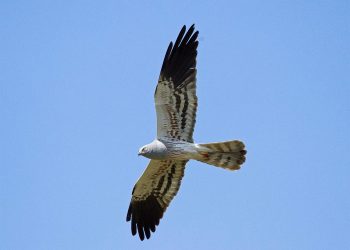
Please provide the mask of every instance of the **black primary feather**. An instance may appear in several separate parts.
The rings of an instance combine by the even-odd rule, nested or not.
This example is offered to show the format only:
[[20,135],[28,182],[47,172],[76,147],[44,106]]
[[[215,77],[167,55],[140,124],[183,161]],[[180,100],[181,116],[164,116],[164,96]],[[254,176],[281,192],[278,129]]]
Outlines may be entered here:
[[181,30],[174,44],[171,41],[166,52],[163,62],[160,75],[160,79],[171,79],[173,82],[175,88],[178,88],[191,74],[195,73],[198,42],[197,40],[199,32],[198,31],[194,32],[195,28],[193,24],[188,30],[186,34],[186,26],[184,25]]

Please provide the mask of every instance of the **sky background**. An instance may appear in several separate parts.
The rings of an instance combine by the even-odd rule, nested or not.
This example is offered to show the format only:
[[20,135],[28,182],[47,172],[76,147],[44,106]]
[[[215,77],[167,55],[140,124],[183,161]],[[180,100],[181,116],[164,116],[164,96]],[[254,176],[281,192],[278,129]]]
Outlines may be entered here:
[[[0,249],[244,249],[350,249],[350,132],[350,1],[166,1],[14,1],[4,0],[0,5]],[[181,188],[151,239],[143,242],[131,235],[130,226],[125,220],[133,186],[148,163],[147,159],[137,156],[138,148],[154,139],[156,130],[153,94],[167,44],[176,38],[182,25],[194,23],[200,32],[198,55],[198,89],[199,105],[194,136],[196,142],[205,142],[239,139],[244,141],[248,151],[247,160],[240,171],[231,172],[193,161],[188,164]]]

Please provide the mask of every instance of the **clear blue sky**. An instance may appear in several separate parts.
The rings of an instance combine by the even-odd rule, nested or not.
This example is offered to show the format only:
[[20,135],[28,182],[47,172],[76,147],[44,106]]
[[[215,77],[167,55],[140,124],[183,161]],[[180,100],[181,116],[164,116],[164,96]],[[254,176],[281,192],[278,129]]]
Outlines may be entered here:
[[[248,249],[350,249],[350,132],[350,1],[76,1],[4,1],[0,2],[0,169],[0,249]],[[247,162],[240,171],[230,172],[193,161],[188,164],[181,188],[151,239],[143,242],[132,236],[125,218],[133,185],[149,161],[137,156],[138,148],[154,139],[156,127],[153,95],[164,54],[169,42],[175,39],[182,25],[194,23],[199,31],[198,85],[199,109],[194,137],[197,143],[241,138],[247,145]]]

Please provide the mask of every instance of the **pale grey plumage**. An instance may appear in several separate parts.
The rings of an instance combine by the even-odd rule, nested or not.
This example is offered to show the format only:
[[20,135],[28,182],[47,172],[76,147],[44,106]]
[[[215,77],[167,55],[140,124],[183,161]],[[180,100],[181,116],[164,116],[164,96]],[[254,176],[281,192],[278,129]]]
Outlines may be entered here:
[[152,160],[134,187],[127,215],[127,221],[131,221],[131,231],[134,236],[137,232],[141,240],[148,238],[155,229],[167,208],[179,189],[187,161],[192,159],[216,166],[232,170],[239,169],[245,160],[245,153],[244,144],[239,141],[232,141],[204,144],[193,143],[193,133],[196,120],[197,103],[196,88],[196,61],[198,41],[198,31],[194,32],[194,24],[186,31],[185,25],[181,30],[174,44],[170,43],[164,58],[160,75],[154,96],[157,115],[157,139],[139,149],[139,154]]
[[161,139],[156,139],[151,143],[144,146],[139,150],[139,154],[150,159],[159,160],[171,159],[180,160],[187,160],[191,159],[197,155],[199,150],[200,150],[200,146],[196,144],[184,141],[172,140],[165,138],[159,138]]

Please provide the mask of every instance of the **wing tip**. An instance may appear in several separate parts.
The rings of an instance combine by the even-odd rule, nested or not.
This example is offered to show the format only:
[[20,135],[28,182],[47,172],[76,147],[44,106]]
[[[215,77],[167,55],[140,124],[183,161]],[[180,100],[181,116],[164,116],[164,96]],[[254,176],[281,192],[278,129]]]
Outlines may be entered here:
[[197,37],[198,39],[199,30],[195,31],[195,24],[192,24],[186,32],[186,25],[183,25],[174,43],[170,43],[164,57],[160,75],[160,80],[163,79],[172,78],[175,86],[176,87],[185,79],[191,74],[196,73],[192,70],[196,68],[196,62],[198,42]]
[[162,218],[165,211],[158,202],[156,198],[152,194],[144,200],[140,201],[131,200],[126,219],[129,221],[131,220],[131,232],[134,237],[137,233],[142,242],[145,238],[148,239],[151,237],[151,231],[153,234],[156,230],[156,228],[159,224],[160,219]]

